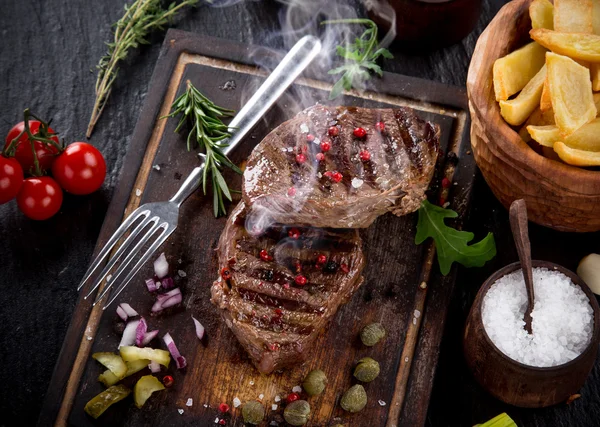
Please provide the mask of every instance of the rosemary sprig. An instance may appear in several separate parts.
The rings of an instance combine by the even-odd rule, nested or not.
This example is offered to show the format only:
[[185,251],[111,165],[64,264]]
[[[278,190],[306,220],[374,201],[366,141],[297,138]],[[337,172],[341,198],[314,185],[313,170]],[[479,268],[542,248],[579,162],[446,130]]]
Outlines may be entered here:
[[370,79],[371,75],[370,72],[374,72],[380,76],[382,75],[381,67],[374,62],[381,56],[388,58],[393,58],[393,56],[387,49],[383,48],[377,49],[378,37],[378,29],[375,23],[369,19],[339,19],[322,21],[321,25],[334,24],[357,24],[367,26],[367,29],[363,32],[361,36],[356,38],[354,43],[345,47],[338,45],[336,49],[337,55],[347,60],[345,64],[328,72],[330,75],[344,73],[333,87],[330,93],[329,99],[333,99],[339,96],[344,89],[349,91],[352,87],[361,88],[366,80]]
[[96,97],[86,135],[89,138],[106,105],[119,70],[117,66],[118,62],[126,58],[130,49],[136,48],[141,44],[149,44],[146,38],[150,32],[156,29],[162,30],[172,19],[178,10],[185,6],[195,6],[199,0],[184,0],[178,4],[172,2],[166,9],[162,7],[161,0],[136,0],[130,5],[125,5],[125,13],[114,26],[114,37],[113,42],[108,42],[108,53],[101,58],[97,66],[98,74],[95,89]]
[[163,117],[173,117],[182,114],[174,132],[179,132],[186,123],[192,125],[187,137],[187,148],[189,152],[197,147],[204,150],[203,156],[205,163],[202,179],[202,187],[205,195],[209,173],[211,178],[213,193],[213,209],[215,217],[226,213],[224,202],[224,197],[231,201],[231,192],[220,170],[221,166],[224,165],[241,174],[241,170],[221,151],[228,145],[224,140],[230,136],[229,127],[222,122],[221,117],[234,116],[234,111],[216,105],[204,95],[188,80],[186,91],[175,100],[171,107],[172,112],[168,115]]

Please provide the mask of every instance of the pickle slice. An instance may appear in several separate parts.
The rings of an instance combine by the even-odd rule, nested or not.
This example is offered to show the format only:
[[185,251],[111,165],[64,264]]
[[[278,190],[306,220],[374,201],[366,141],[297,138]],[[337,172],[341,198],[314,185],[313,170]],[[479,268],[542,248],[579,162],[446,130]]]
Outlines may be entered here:
[[[138,359],[130,362],[126,362],[127,370],[123,378],[128,377],[142,370],[147,367],[150,361],[146,359]],[[121,380],[109,370],[106,370],[105,372],[99,375],[98,380],[102,383],[107,387],[109,387],[115,384]]]
[[93,353],[92,357],[111,371],[117,378],[122,379],[125,375],[127,371],[127,367],[125,363],[121,357],[113,353],[107,352],[100,352],[98,353]]
[[134,387],[134,401],[137,407],[141,408],[152,394],[153,392],[163,390],[165,389],[164,385],[155,377],[151,375],[147,375],[140,378]]
[[113,404],[122,400],[130,394],[131,390],[122,384],[110,387],[93,398],[85,405],[84,410],[87,414],[96,419],[100,416]]
[[152,360],[168,368],[171,359],[168,351],[157,349],[153,349],[148,347],[140,348],[133,346],[124,346],[120,348],[120,352],[122,359],[126,362],[142,359]]

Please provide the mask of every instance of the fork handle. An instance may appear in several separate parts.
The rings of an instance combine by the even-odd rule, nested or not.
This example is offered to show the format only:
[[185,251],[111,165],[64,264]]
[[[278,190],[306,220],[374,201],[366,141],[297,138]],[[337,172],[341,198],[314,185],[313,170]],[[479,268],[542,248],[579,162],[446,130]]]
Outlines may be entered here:
[[[308,35],[300,39],[285,56],[264,82],[234,118],[229,126],[232,132],[232,137],[222,142],[230,144],[222,151],[226,154],[232,151],[259,120],[318,54],[321,49],[321,41],[316,37]],[[204,163],[194,169],[170,201],[180,205],[200,186]]]
[[194,192],[200,187],[201,183],[201,179],[205,165],[203,164],[193,169],[174,196],[169,200],[179,206]]

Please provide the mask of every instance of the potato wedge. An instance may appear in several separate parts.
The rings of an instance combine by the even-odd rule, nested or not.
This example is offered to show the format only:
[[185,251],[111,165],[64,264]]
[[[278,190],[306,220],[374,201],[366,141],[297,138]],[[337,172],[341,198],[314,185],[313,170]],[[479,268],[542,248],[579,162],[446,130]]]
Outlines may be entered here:
[[554,112],[551,110],[546,112],[542,112],[539,107],[531,114],[531,115],[524,124],[519,131],[519,135],[520,135],[523,141],[528,142],[532,139],[527,129],[528,126],[534,126],[555,125]]
[[545,126],[527,126],[527,130],[531,138],[536,141],[541,145],[547,147],[553,147],[555,142],[561,139],[559,130],[557,126],[553,125],[547,125]]
[[544,47],[549,49],[556,53],[568,56],[574,59],[578,59],[593,62],[600,62],[600,36],[592,34],[558,32],[541,28],[530,30],[531,37]]
[[532,113],[540,103],[540,98],[542,94],[542,90],[546,76],[546,67],[545,64],[536,75],[527,84],[515,98],[510,100],[505,101],[501,100],[500,103],[501,114],[508,123],[516,126],[522,124]]
[[600,115],[600,93],[594,93],[593,96],[594,102],[598,112],[597,113],[597,117],[599,117]]
[[554,150],[563,161],[571,165],[584,167],[589,166],[600,166],[600,152],[594,152],[572,148],[560,141],[559,141],[554,144]]
[[556,123],[563,137],[570,135],[585,124],[591,121],[596,117],[597,111],[594,101],[590,78],[589,70],[567,57],[550,52],[546,55],[547,61],[549,87]]
[[600,151],[600,119],[596,119],[591,122],[583,126],[575,132],[566,138],[562,138],[557,126],[528,126],[527,129],[531,137],[542,146],[552,147],[556,141],[561,141],[571,148],[595,152]]
[[550,30],[554,30],[554,20],[553,11],[554,7],[549,0],[534,0],[531,4],[529,8],[530,17],[532,22],[532,28],[545,28]]
[[547,75],[543,85],[543,88],[540,100],[540,109],[544,112],[552,110],[552,103],[549,90],[548,78]]
[[561,32],[584,33],[593,33],[592,16],[592,0],[554,0],[554,30]]
[[545,56],[546,50],[537,43],[533,42],[503,57],[496,60],[493,67],[493,79],[496,101],[506,100],[511,96],[523,89],[526,85],[539,71],[543,66],[545,62]]
[[595,63],[590,65],[590,69],[592,84],[592,89],[595,91],[600,91],[600,63]]

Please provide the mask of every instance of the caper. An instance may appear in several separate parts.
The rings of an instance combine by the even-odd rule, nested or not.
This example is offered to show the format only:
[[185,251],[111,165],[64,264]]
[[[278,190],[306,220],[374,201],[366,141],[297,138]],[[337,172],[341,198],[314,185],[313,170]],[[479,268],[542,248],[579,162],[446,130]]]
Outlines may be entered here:
[[310,413],[310,406],[308,402],[304,400],[298,400],[294,401],[287,405],[284,411],[284,418],[287,423],[293,426],[301,426],[305,424],[308,420]]
[[264,408],[259,402],[255,401],[250,401],[245,403],[242,409],[242,413],[244,420],[244,422],[249,424],[256,425],[260,424],[264,418],[265,414]]
[[379,323],[373,323],[366,326],[361,332],[360,337],[363,344],[370,347],[376,345],[380,340],[384,338],[386,333],[384,327]]
[[359,412],[366,406],[367,402],[367,396],[364,387],[358,384],[353,386],[345,392],[342,398],[340,403],[342,408],[346,411],[353,413]]
[[365,357],[359,361],[354,371],[354,377],[363,382],[370,382],[374,380],[378,376],[380,372],[380,366],[378,362],[371,358]]
[[308,373],[303,382],[302,385],[303,388],[309,396],[315,396],[321,394],[324,390],[326,386],[327,382],[327,378],[325,374],[322,370],[317,369]]

